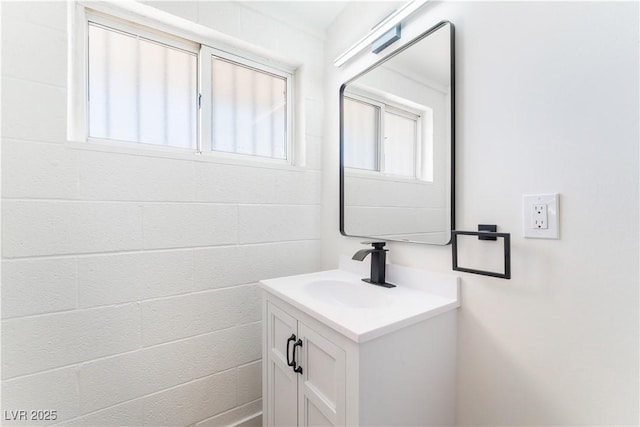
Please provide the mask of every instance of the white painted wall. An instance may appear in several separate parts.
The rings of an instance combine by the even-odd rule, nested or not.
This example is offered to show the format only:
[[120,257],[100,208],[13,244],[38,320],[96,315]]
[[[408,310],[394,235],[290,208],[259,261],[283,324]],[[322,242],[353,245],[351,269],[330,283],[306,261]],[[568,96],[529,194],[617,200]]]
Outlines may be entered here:
[[[638,425],[639,252],[638,97],[638,2],[440,2],[428,4],[404,29],[404,40],[446,18],[456,25],[457,104],[457,229],[475,230],[478,223],[497,223],[500,230],[512,233],[512,279],[508,281],[462,273],[462,303],[458,320],[458,425]],[[338,87],[376,59],[370,53],[337,70],[330,62],[394,8],[387,3],[353,3],[329,28],[326,46],[325,126],[323,214],[323,268],[335,267],[339,255],[350,255],[360,248],[359,239],[341,237],[338,231]],[[561,192],[561,240],[526,240],[521,237],[521,195],[538,192]],[[390,263],[451,272],[451,248],[390,243]]]
[[[318,270],[320,260],[320,228],[323,40],[233,2],[157,2],[154,6],[262,48],[299,65],[300,86],[297,95],[303,120],[297,123],[307,151],[298,153],[307,167],[276,168],[263,165],[220,163],[184,153],[178,156],[148,147],[119,150],[66,141],[67,77],[67,11],[65,2],[2,2],[2,250],[2,410],[43,409],[57,411],[57,422],[73,425],[230,425],[261,412],[261,334],[259,293],[256,282],[260,279]],[[32,421],[15,424],[34,425]]]

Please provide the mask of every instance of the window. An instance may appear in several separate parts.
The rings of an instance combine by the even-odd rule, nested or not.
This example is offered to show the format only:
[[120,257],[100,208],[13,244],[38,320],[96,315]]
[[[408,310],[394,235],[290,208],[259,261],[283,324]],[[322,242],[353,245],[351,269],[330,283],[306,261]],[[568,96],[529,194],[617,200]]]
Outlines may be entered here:
[[352,94],[343,97],[344,118],[344,165],[350,168],[375,171],[388,175],[423,179],[421,175],[420,150],[422,116],[413,111],[409,111],[397,105],[390,105],[382,101]]
[[[210,135],[203,145],[205,149],[208,141],[210,150],[279,159],[289,158],[287,138],[290,133],[288,116],[290,76],[286,73],[237,56],[207,47],[203,49],[210,64],[211,75],[210,82],[210,98],[203,101],[205,114],[210,109]],[[211,105],[206,104],[210,99]]]
[[88,136],[96,138],[155,144],[195,149],[197,142],[197,54],[162,43],[147,39],[90,22],[88,32]]
[[264,63],[257,59],[220,50],[207,45],[97,13],[86,13],[87,58],[86,133],[88,139],[132,142],[176,147],[204,152],[230,153],[282,160],[290,160],[293,72],[289,69]]
[[412,177],[416,177],[416,155],[418,136],[418,124],[419,116],[399,109],[393,109],[386,105],[384,116],[384,144],[382,148],[384,155],[384,172],[395,175],[400,175]]
[[344,100],[345,120],[344,131],[344,160],[345,166],[353,168],[369,170],[379,170],[379,148],[380,112],[381,106],[372,104],[352,98],[345,97]]

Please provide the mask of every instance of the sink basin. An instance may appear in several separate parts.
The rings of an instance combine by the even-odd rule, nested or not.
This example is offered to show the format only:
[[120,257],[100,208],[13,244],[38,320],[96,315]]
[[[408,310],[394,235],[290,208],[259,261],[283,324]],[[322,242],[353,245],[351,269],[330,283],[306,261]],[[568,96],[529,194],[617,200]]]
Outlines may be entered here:
[[305,284],[305,291],[318,300],[328,303],[341,305],[350,308],[374,308],[383,307],[389,305],[391,301],[387,296],[383,294],[384,291],[393,292],[393,290],[387,289],[378,289],[374,286],[360,281],[360,282],[338,280],[317,280]]
[[357,343],[365,342],[456,308],[460,305],[458,277],[450,275],[408,268],[387,263],[387,281],[398,285],[394,288],[384,288],[364,282],[360,279],[369,275],[369,265],[346,258],[340,260],[340,269],[262,280],[261,287],[267,293],[300,311],[300,316],[310,316]]

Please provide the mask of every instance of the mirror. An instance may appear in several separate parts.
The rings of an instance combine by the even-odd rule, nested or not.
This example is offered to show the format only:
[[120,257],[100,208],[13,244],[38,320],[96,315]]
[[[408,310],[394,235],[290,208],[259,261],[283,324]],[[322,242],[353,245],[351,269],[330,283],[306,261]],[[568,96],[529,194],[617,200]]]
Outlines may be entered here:
[[340,92],[340,230],[343,235],[391,241],[403,241],[442,245],[449,244],[454,226],[454,25],[445,21],[428,30],[405,46],[342,85]]

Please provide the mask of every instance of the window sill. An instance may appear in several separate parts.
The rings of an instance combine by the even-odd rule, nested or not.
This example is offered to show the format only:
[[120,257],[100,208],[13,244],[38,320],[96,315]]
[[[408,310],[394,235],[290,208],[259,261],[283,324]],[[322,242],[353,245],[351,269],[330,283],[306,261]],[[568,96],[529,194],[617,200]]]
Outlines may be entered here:
[[181,161],[192,161],[249,167],[309,172],[317,170],[292,165],[286,160],[257,157],[232,153],[214,152],[200,152],[193,149],[120,141],[90,140],[85,142],[81,141],[68,141],[66,145],[71,149],[82,151],[88,151],[149,157],[171,159]]
[[389,182],[393,182],[410,183],[418,185],[433,185],[433,182],[429,181],[421,180],[414,177],[406,177],[398,175],[388,175],[380,172],[356,169],[349,168],[345,168],[344,172],[344,176],[347,177],[375,180]]

